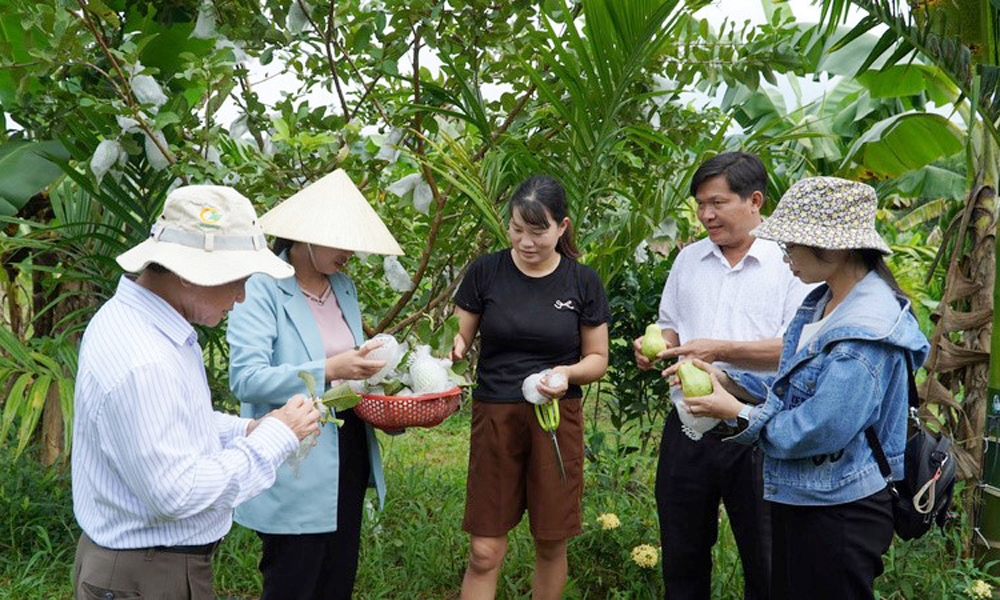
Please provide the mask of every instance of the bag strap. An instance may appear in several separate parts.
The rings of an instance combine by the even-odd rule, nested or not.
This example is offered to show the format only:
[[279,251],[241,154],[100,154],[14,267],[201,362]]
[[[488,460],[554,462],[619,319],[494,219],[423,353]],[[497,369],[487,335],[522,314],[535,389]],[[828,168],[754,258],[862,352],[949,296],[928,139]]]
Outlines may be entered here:
[[[874,429],[874,426],[869,426],[865,431],[866,438],[872,450],[881,473],[886,480],[889,480],[891,473],[891,469],[888,463],[885,453]],[[919,409],[919,398],[913,373],[912,359],[908,353],[906,353],[907,372],[909,393],[908,404],[910,409]]]

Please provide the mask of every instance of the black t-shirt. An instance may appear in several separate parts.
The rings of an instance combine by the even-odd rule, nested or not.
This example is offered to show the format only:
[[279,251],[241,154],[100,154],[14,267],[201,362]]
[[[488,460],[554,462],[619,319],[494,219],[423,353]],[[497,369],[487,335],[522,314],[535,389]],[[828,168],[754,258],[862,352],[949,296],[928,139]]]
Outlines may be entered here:
[[[515,266],[509,249],[477,258],[471,265],[454,298],[455,304],[465,310],[480,315],[479,331],[481,346],[474,397],[479,400],[497,402],[514,402],[522,400],[521,385],[526,376],[554,366],[576,364],[581,358],[580,325],[596,326],[609,321],[610,315],[607,299],[601,281],[594,270],[573,260],[562,257],[556,270],[541,278],[528,277]],[[579,386],[570,385],[566,397],[580,397],[582,392]]]

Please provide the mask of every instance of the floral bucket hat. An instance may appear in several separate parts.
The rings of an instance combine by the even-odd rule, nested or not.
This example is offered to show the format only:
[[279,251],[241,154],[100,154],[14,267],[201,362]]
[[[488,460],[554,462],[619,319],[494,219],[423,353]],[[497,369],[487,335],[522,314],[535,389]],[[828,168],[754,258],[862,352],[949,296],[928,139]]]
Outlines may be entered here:
[[793,184],[782,197],[772,215],[750,233],[758,238],[827,249],[874,249],[884,254],[891,254],[891,250],[875,229],[875,219],[878,203],[875,191],[870,185],[835,177],[807,177]]
[[186,281],[202,286],[216,286],[239,280],[256,273],[264,273],[275,278],[292,277],[294,269],[276,256],[267,248],[265,236],[251,202],[243,195],[230,187],[209,185],[191,185],[179,187],[170,193],[165,201],[162,214],[153,225],[147,239],[116,258],[119,265],[127,272],[139,272],[151,263],[158,263]]

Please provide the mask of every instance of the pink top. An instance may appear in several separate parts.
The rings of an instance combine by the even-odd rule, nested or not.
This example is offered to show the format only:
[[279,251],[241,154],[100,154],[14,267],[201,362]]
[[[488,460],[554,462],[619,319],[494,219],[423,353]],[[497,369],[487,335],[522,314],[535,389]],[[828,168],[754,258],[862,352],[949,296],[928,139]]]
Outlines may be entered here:
[[352,333],[345,319],[334,294],[329,289],[322,299],[318,300],[309,295],[305,295],[307,303],[313,315],[322,338],[326,357],[330,357],[354,348],[356,344]]

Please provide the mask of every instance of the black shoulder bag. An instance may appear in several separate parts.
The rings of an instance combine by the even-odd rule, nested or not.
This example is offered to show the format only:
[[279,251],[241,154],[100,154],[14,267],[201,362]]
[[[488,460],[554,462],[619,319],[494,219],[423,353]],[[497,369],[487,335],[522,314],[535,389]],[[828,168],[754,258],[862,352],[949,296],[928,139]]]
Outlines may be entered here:
[[897,482],[890,480],[891,470],[881,444],[873,427],[867,427],[865,434],[882,474],[886,479],[892,495],[894,527],[895,533],[903,540],[915,539],[924,535],[935,522],[940,526],[944,524],[952,497],[956,474],[955,464],[950,452],[952,440],[943,434],[938,438],[924,428],[917,416],[919,401],[910,358],[907,354],[907,371],[909,387],[909,412],[915,424],[907,440],[904,457],[904,478]]

